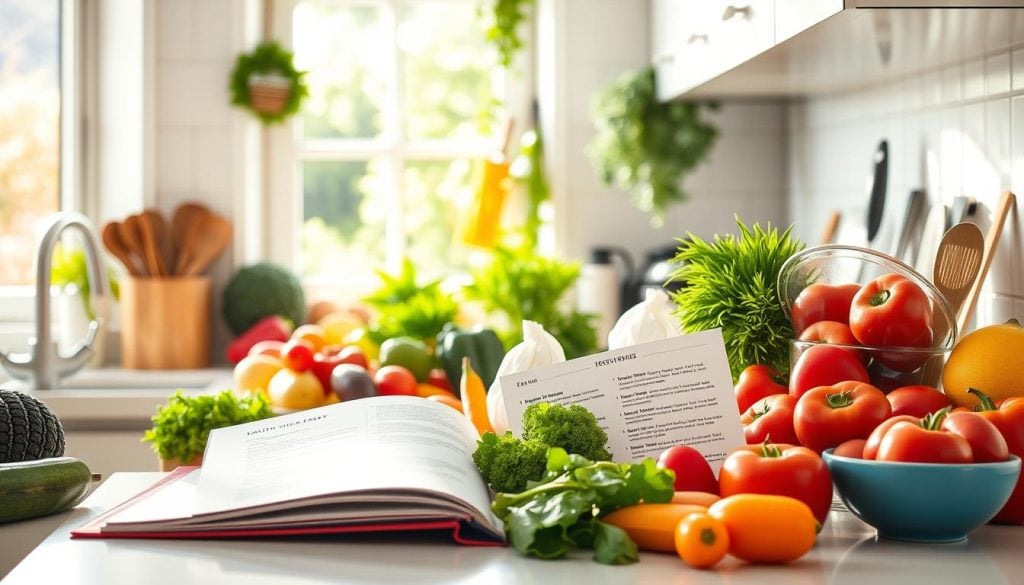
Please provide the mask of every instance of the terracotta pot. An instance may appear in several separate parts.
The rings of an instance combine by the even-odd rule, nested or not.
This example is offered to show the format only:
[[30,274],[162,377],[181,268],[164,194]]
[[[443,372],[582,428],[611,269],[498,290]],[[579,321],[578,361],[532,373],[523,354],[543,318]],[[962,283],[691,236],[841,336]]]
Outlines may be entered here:
[[175,469],[180,466],[201,466],[204,455],[200,454],[187,461],[184,462],[177,458],[166,459],[160,458],[159,463],[160,471],[167,472]]
[[291,86],[288,80],[278,76],[254,76],[250,81],[249,90],[250,101],[253,109],[260,113],[272,115],[282,113],[291,94]]

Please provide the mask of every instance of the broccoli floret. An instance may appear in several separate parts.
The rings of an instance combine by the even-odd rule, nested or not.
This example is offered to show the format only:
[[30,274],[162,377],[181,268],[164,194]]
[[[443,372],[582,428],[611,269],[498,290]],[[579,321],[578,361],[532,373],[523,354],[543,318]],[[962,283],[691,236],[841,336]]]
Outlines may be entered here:
[[563,406],[555,404],[537,403],[527,407],[523,415],[523,440],[528,441],[536,441],[549,446],[559,447],[570,453],[580,455],[592,461],[606,461],[612,458],[606,447],[608,437],[605,431],[600,427],[596,418],[588,409],[579,405]]
[[516,493],[526,489],[528,481],[539,481],[546,471],[547,445],[536,441],[525,441],[518,439],[510,431],[500,436],[490,432],[485,433],[478,442],[478,447],[473,454],[473,460],[484,479],[495,492]]

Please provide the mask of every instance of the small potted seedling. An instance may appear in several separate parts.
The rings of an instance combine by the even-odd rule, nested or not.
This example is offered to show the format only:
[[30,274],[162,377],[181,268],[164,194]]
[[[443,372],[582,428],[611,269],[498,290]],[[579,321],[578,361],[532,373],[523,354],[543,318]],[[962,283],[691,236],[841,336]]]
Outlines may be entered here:
[[160,406],[152,418],[153,427],[145,432],[142,441],[151,443],[159,458],[161,471],[170,471],[181,465],[200,465],[210,430],[267,418],[273,415],[269,401],[262,393],[251,393],[240,396],[229,389],[213,395],[187,396],[179,389],[164,405]]

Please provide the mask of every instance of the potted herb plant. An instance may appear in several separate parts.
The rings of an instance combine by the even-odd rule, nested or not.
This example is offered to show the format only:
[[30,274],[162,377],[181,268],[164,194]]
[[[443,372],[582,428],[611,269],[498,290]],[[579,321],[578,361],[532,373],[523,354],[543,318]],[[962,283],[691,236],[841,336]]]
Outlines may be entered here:
[[160,471],[169,471],[181,465],[200,465],[210,430],[267,418],[273,415],[269,400],[261,393],[252,393],[240,396],[228,389],[213,395],[186,396],[179,389],[152,417],[153,427],[145,432],[142,441],[151,443],[160,460]]

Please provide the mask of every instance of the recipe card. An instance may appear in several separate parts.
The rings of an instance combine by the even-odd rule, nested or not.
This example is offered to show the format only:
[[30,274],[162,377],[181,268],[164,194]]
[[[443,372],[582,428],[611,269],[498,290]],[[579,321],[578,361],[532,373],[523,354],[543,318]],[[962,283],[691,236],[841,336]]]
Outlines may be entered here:
[[728,453],[745,442],[734,394],[728,360],[720,329],[715,329],[618,349],[501,377],[501,382],[510,428],[517,437],[521,435],[523,410],[534,403],[580,404],[592,411],[609,436],[608,448],[615,461],[633,461],[658,456],[664,449],[677,444],[689,445],[699,450],[717,472]]

